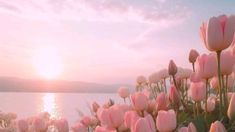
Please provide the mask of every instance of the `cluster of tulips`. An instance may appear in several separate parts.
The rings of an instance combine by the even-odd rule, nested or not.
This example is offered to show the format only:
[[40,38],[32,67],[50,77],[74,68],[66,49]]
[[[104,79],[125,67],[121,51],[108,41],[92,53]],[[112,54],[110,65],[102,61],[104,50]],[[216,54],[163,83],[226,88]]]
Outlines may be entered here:
[[235,22],[235,16],[231,16],[221,15],[222,16],[210,18],[207,23],[203,23],[200,29],[201,36],[206,48],[212,53],[206,54],[199,54],[196,50],[192,49],[189,53],[188,61],[192,64],[192,69],[177,67],[173,60],[170,60],[168,68],[160,70],[152,74],[147,78],[144,76],[137,76],[135,93],[131,93],[127,87],[119,87],[118,94],[124,101],[120,104],[116,104],[111,99],[103,105],[93,102],[90,108],[91,115],[83,115],[80,120],[70,127],[65,119],[51,119],[48,113],[42,113],[37,116],[27,119],[16,120],[14,114],[0,114],[0,132],[3,130],[26,132],[67,132],[70,130],[74,132],[157,132],[171,132],[175,131],[180,132],[231,132],[235,131],[235,95],[234,91],[235,73],[235,46],[234,42]]

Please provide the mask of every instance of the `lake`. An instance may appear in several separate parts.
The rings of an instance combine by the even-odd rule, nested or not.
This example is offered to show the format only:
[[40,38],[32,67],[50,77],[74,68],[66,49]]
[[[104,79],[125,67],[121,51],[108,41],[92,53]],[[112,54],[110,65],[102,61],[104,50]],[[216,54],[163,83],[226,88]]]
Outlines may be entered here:
[[3,92],[1,93],[0,94],[0,111],[7,112],[13,112],[17,114],[18,115],[18,119],[20,118],[24,118],[35,115],[40,112],[45,111],[49,112],[50,113],[52,117],[54,117],[58,118],[63,117],[67,119],[70,125],[74,123],[78,120],[80,119],[77,110],[81,111],[85,114],[90,114],[88,106],[89,103],[91,105],[93,101],[95,101],[100,104],[104,104],[109,98],[113,99],[116,103],[123,103],[123,100],[115,93],[24,93],[18,92],[20,93],[12,92]]

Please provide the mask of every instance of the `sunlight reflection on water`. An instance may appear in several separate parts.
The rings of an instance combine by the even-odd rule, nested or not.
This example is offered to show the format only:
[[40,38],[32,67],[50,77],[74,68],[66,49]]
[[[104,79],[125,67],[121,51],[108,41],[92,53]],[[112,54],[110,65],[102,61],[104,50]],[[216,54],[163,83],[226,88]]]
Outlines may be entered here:
[[43,102],[42,111],[46,111],[46,112],[50,113],[51,117],[54,118],[59,118],[60,116],[58,111],[56,110],[58,110],[57,106],[56,97],[55,93],[45,93],[42,98]]

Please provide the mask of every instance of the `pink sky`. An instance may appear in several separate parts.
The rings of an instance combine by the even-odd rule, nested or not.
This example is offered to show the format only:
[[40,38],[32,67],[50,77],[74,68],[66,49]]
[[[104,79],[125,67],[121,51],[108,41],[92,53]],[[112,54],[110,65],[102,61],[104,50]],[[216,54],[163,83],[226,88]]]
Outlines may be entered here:
[[191,3],[184,0],[150,0],[146,2],[145,0],[39,0],[0,0],[0,60],[0,76],[9,76],[25,78],[41,78],[32,63],[33,54],[39,49],[48,46],[53,47],[57,50],[63,65],[63,71],[57,79],[84,81],[102,83],[126,83],[133,84],[136,76],[141,75],[147,76],[153,72],[162,68],[166,68],[170,59],[174,59],[177,65],[184,67],[190,67],[188,60],[188,53],[191,48],[197,49],[201,53],[206,51],[199,37],[199,27],[202,21],[206,20],[211,16],[223,13],[230,13],[234,10],[222,10],[230,4],[228,3],[218,5],[219,11],[213,8],[208,12],[202,13],[207,7],[208,3],[202,7],[203,2]]

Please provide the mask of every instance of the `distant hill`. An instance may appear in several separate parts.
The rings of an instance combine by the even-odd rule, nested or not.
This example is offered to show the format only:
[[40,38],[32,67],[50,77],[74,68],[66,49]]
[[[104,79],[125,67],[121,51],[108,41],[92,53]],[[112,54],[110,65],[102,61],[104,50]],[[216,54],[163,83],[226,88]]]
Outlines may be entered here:
[[130,90],[134,90],[133,86],[120,84],[107,85],[103,84],[92,83],[76,81],[55,80],[33,80],[25,79],[10,77],[0,77],[0,92],[74,92],[93,93],[110,93],[117,92],[118,88],[121,86],[126,86],[130,88]]

